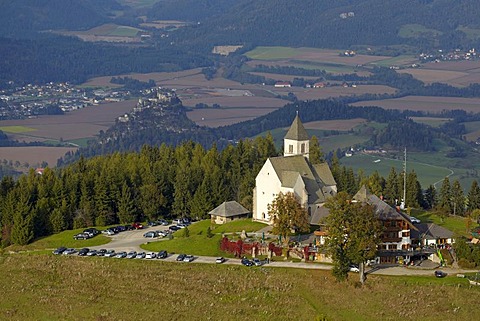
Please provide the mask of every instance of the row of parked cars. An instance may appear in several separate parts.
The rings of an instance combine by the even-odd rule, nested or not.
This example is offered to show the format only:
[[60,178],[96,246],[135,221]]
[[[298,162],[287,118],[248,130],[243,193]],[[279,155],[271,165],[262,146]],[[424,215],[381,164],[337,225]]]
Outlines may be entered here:
[[77,250],[73,248],[60,247],[53,251],[53,254],[58,255],[71,255],[76,254],[79,256],[97,256],[108,257],[123,258],[127,258],[134,259],[132,258],[145,259],[163,259],[168,257],[167,251],[163,250],[157,253],[153,252],[149,252],[147,253],[143,252],[129,251],[131,252],[121,251],[117,252],[114,250],[101,249],[99,250],[84,248]]
[[74,239],[77,240],[85,240],[93,237],[101,233],[95,228],[89,228],[87,229],[86,229],[81,233],[74,235]]

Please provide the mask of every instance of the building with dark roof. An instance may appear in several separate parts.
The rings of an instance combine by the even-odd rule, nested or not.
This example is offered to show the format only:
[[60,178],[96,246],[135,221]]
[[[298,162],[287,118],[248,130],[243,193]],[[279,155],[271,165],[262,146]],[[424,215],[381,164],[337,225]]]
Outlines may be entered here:
[[216,224],[223,224],[235,220],[249,217],[251,213],[248,209],[245,208],[240,204],[235,201],[231,201],[227,202],[224,202],[220,205],[208,213],[211,215],[211,221]]

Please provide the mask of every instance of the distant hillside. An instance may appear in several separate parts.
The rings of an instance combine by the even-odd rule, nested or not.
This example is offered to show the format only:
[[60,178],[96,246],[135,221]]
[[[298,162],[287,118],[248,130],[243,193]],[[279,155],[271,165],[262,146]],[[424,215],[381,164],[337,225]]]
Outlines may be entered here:
[[101,1],[93,0],[0,0],[0,35],[5,36],[18,36],[26,32],[53,29],[87,29],[109,21],[112,17],[110,15],[113,10],[120,10],[123,8],[114,0],[103,0]]
[[148,18],[152,20],[172,20],[195,21],[203,21],[213,16],[225,13],[235,5],[243,0],[162,0],[153,5],[153,6],[147,13]]
[[472,46],[479,43],[480,31],[480,22],[478,18],[480,11],[480,2],[475,0],[413,0],[395,1],[373,0],[345,0],[329,1],[307,0],[300,1],[278,0],[244,0],[222,16],[210,19],[192,29],[182,31],[178,33],[178,41],[185,37],[190,41],[205,42],[212,44],[226,44],[249,43],[257,45],[280,45],[342,48],[363,45],[373,46],[380,45],[411,45],[422,48],[435,46],[462,47]]

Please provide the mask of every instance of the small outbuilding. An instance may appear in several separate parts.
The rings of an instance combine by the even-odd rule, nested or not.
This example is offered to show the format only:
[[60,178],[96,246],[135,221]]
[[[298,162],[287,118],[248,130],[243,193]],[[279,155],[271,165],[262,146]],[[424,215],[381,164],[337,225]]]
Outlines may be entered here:
[[442,246],[448,244],[452,244],[454,241],[453,237],[455,233],[441,226],[437,225],[433,223],[422,223],[420,224],[414,224],[418,231],[412,231],[412,239],[416,240],[420,246]]
[[251,212],[242,206],[242,205],[235,201],[228,201],[230,202],[225,202],[220,205],[208,213],[211,215],[211,219],[212,223],[219,224],[223,224],[235,220],[250,217]]

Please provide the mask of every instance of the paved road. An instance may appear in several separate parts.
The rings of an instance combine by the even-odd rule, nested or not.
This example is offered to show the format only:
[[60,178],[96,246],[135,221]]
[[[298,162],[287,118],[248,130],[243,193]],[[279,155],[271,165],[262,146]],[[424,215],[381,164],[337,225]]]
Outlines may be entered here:
[[[105,245],[97,246],[92,248],[97,250],[102,248],[113,249],[117,252],[122,251],[132,251],[143,252],[140,245],[150,241],[157,241],[168,240],[167,238],[151,239],[144,238],[143,234],[151,230],[162,230],[169,227],[157,226],[139,230],[127,231],[111,236],[112,241]],[[433,270],[429,269],[421,269],[406,267],[392,266],[390,267],[378,267],[367,271],[366,273],[384,275],[428,275],[433,276]],[[327,264],[298,262],[282,261],[275,261],[263,266],[266,267],[282,267],[308,269],[331,270],[332,266]],[[216,258],[205,256],[195,256],[194,263],[203,263],[214,264]],[[441,269],[449,275],[464,274],[462,273],[473,272],[470,270],[446,268]],[[241,265],[240,259],[227,259],[224,264]],[[174,262],[177,256],[176,254],[170,255],[164,260]]]

